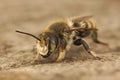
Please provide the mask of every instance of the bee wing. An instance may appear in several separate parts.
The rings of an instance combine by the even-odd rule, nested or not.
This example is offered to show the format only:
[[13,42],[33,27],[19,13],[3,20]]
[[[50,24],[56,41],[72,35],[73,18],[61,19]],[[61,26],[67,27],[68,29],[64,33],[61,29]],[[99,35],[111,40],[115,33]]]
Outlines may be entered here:
[[97,31],[99,29],[93,28],[89,28],[91,29],[85,28],[77,27],[79,28],[72,28],[68,30],[65,30],[65,32],[70,32],[79,30],[80,31],[92,30]]
[[72,22],[80,22],[80,21],[88,19],[93,17],[93,15],[89,15],[87,16],[79,17],[75,17],[71,18]]

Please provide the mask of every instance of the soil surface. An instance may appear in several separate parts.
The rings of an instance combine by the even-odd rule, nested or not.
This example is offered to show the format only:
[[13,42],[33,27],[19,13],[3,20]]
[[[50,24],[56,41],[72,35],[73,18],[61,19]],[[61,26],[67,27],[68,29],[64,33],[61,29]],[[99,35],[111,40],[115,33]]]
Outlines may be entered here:
[[[0,0],[0,80],[120,80],[120,21],[119,23],[120,15],[120,5],[120,1],[118,0],[73,0],[28,0],[30,1],[24,0]],[[96,20],[99,31],[98,30],[100,40],[108,43],[109,44],[109,48],[105,46],[93,43],[89,37],[84,39],[89,43],[91,49],[102,59],[98,60],[90,58],[88,60],[86,53],[82,47],[71,46],[73,47],[67,53],[65,60],[64,60],[60,62],[54,62],[50,63],[46,62],[45,63],[33,64],[34,59],[36,54],[34,48],[36,44],[36,40],[30,37],[16,33],[15,30],[20,30],[24,31],[29,32],[35,35],[39,35],[50,22],[60,18],[67,18],[77,16],[85,16],[88,15],[94,15],[93,19],[95,19]]]

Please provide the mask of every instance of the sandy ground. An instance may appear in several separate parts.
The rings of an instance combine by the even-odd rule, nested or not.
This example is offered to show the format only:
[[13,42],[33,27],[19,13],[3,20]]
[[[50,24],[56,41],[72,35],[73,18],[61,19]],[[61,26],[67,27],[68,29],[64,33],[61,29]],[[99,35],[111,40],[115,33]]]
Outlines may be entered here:
[[[119,33],[120,35],[120,24],[119,20],[120,16],[120,14],[119,16],[120,10],[119,6],[120,2],[119,0],[74,0],[32,0],[26,1],[28,0],[0,0],[0,80],[120,80],[120,41],[119,43],[120,38]],[[86,39],[89,44],[90,45],[92,50],[96,52],[101,58],[101,60],[89,59],[83,59],[80,54],[82,52],[81,48],[73,46],[71,50],[66,53],[68,53],[64,61],[57,63],[56,62],[52,63],[48,63],[32,64],[32,60],[33,61],[35,56],[34,49],[33,49],[35,45],[36,41],[33,39],[27,36],[25,36],[15,33],[16,28],[17,29],[29,32],[34,34],[37,35],[52,21],[59,18],[66,18],[76,16],[92,15],[91,14],[95,16],[93,18],[97,21],[99,29],[99,39],[105,42],[109,43],[110,49],[104,46],[95,44],[89,39]]]

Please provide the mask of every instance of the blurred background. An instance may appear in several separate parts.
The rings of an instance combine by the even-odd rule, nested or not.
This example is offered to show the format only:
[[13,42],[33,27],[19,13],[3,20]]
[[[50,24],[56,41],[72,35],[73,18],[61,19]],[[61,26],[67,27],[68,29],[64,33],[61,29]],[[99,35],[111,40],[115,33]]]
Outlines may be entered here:
[[[34,34],[39,34],[50,22],[59,18],[67,18],[75,16],[79,16],[94,15],[94,17],[98,24],[100,31],[105,30],[109,30],[118,29],[119,27],[119,20],[120,16],[119,15],[120,11],[119,7],[120,1],[118,0],[80,0],[74,0],[76,1],[70,0],[59,0],[61,1],[55,0],[31,0],[27,1],[23,0],[0,0],[0,36],[4,37],[1,39],[5,40],[10,36],[16,37],[16,33],[13,32],[17,29],[18,29],[33,33]],[[11,41],[10,37],[9,38]]]
[[[36,42],[33,38],[23,35],[16,33],[15,30],[19,30],[31,33],[37,36],[39,35],[50,22],[60,18],[68,18],[76,16],[81,16],[91,15],[95,16],[93,17],[96,21],[99,29],[99,38],[105,42],[109,43],[111,49],[113,50],[110,52],[104,52],[104,54],[111,54],[113,53],[118,55],[118,54],[120,50],[120,41],[119,43],[120,37],[119,38],[120,30],[120,1],[118,0],[0,0],[0,66],[1,70],[10,70],[8,69],[24,66],[28,66],[29,62],[33,59],[33,54],[31,51],[33,47],[34,47]],[[60,75],[56,74],[55,74],[57,69],[54,67],[56,70],[51,73],[51,72],[50,68],[54,66],[48,65],[44,65],[44,67],[50,66],[49,67],[49,68],[44,72],[39,71],[39,73],[40,74],[44,73],[44,74],[48,75],[50,72],[53,79],[56,75],[59,80],[60,78],[62,72],[63,74],[64,70],[62,67],[62,69]],[[93,50],[97,51],[97,53],[102,53],[107,50],[109,49],[104,46],[99,46],[93,45],[90,41],[89,45],[90,44]],[[90,68],[90,69],[94,69],[92,68],[94,65],[94,68],[99,67],[95,65],[101,65],[105,67],[111,67],[109,70],[111,70],[115,71],[115,70],[120,68],[117,66],[116,69],[111,69],[113,64],[115,62],[109,62],[110,65],[104,65],[104,63],[100,64],[93,63],[93,64]],[[71,79],[75,79],[73,78],[76,77],[80,79],[77,74],[81,72],[77,70],[79,69],[75,69],[72,71],[76,73],[75,74]],[[62,64],[54,64],[52,65],[57,65],[57,67],[61,68],[63,64],[65,65],[64,67],[68,69],[69,63],[66,66],[64,63],[60,63]],[[89,64],[89,60],[87,65],[85,65],[84,64],[85,69],[87,69]],[[70,73],[70,75],[68,73],[67,77],[72,75],[72,73]],[[77,65],[75,67],[80,64],[72,62]],[[106,78],[110,80],[114,78],[112,77],[112,78]],[[90,74],[95,73],[91,71],[90,71]],[[95,79],[99,78],[94,76],[94,80]],[[27,72],[32,71],[31,68]],[[86,70],[85,74],[89,74]],[[111,55],[108,57],[113,58]],[[103,72],[108,70],[104,69]],[[73,52],[76,51],[73,48]],[[116,63],[113,65],[117,65],[117,63]],[[38,72],[36,72],[33,70],[37,74]],[[45,72],[48,71],[47,74]],[[118,76],[118,80],[120,79]],[[102,69],[103,67],[99,68]],[[98,73],[96,70],[95,72]],[[117,59],[116,56],[115,59]],[[42,69],[44,69],[43,66]],[[44,78],[47,79],[49,78]],[[70,78],[65,78],[68,79]]]

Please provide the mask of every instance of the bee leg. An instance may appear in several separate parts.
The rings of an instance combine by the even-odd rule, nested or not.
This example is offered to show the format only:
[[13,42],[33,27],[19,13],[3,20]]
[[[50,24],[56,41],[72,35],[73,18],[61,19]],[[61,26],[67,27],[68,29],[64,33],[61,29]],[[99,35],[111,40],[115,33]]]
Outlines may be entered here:
[[93,41],[96,43],[101,44],[107,46],[108,46],[108,44],[100,41],[98,39],[98,33],[95,31],[93,31],[91,36]]
[[58,57],[56,61],[59,61],[63,60],[66,54],[66,49],[67,43],[65,39],[63,38],[62,37],[60,41],[59,52],[58,50],[59,54]]
[[78,45],[83,45],[83,46],[88,53],[93,57],[96,58],[100,58],[98,57],[97,56],[94,52],[90,50],[89,46],[85,41],[81,39],[78,39],[74,41],[74,45],[80,46]]
[[66,52],[65,50],[60,50],[59,53],[58,57],[56,61],[60,61],[64,59]]

